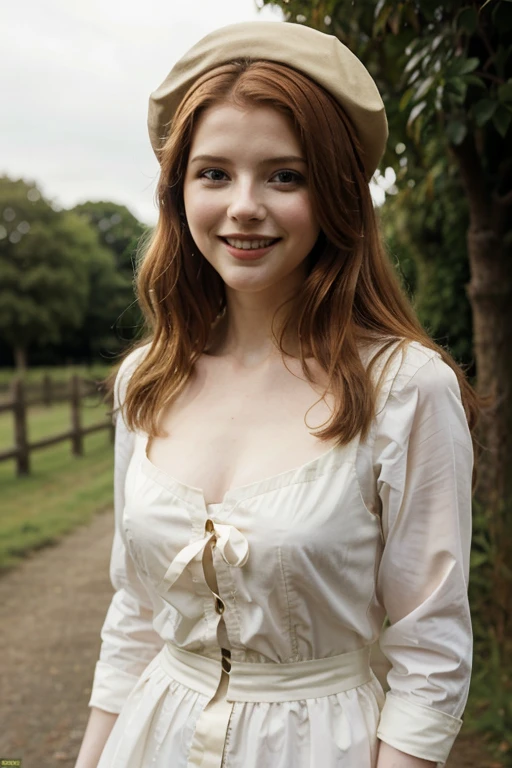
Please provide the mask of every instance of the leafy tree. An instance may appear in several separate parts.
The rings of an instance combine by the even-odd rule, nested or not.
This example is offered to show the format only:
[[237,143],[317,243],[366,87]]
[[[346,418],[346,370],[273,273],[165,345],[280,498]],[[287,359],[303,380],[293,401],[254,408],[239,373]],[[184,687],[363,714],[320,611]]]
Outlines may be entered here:
[[147,226],[142,223],[130,212],[126,206],[107,201],[94,202],[88,201],[77,205],[71,210],[75,213],[85,216],[97,231],[100,243],[115,253],[116,265],[118,270],[127,274],[132,279],[135,265],[134,258],[140,240],[148,230]]
[[[472,553],[472,582],[481,593],[484,585],[489,603],[479,605],[479,625],[487,631],[486,642],[477,646],[479,683],[490,673],[487,725],[503,736],[510,733],[510,680],[500,673],[509,656],[512,631],[512,586],[510,566],[512,559],[512,399],[509,395],[512,376],[512,15],[511,0],[451,0],[450,4],[429,0],[256,0],[258,6],[275,5],[283,9],[287,21],[306,24],[336,36],[362,60],[376,81],[384,100],[391,134],[382,164],[396,169],[396,195],[388,200],[381,219],[390,244],[413,251],[416,270],[412,270],[417,308],[432,321],[435,293],[439,290],[452,322],[444,325],[437,304],[432,331],[454,337],[465,323],[466,303],[460,302],[460,324],[454,324],[455,307],[449,297],[464,284],[471,309],[474,353],[479,391],[496,396],[496,405],[483,414],[480,437],[486,449],[482,454],[480,480],[474,501],[476,549]],[[466,264],[458,257],[463,230],[466,248]],[[485,670],[481,667],[483,653],[488,661]],[[486,568],[475,575],[476,565]],[[411,237],[403,236],[408,227]]]
[[436,341],[449,349],[456,359],[473,368],[472,328],[471,307],[465,289],[470,277],[465,238],[469,216],[467,203],[459,176],[453,163],[449,163],[438,142],[430,141],[425,145],[422,167],[407,167],[407,184],[398,183],[396,193],[388,195],[386,203],[378,210],[389,254],[394,260],[404,288],[412,300],[421,323]]
[[133,338],[142,326],[143,320],[139,307],[135,302],[133,283],[136,263],[136,255],[139,247],[145,236],[149,234],[149,228],[138,220],[129,210],[126,206],[107,201],[92,202],[88,201],[73,207],[73,212],[85,217],[97,231],[100,242],[113,252],[118,275],[116,299],[116,316],[113,320],[118,328],[122,330],[122,338]]
[[[487,449],[482,455],[482,468],[477,496],[488,510],[512,506],[512,473],[508,470],[512,462],[512,398],[508,397],[512,375],[512,317],[512,128],[512,3],[505,0],[488,0],[480,4],[466,0],[454,0],[448,5],[434,0],[310,0],[259,0],[258,6],[273,5],[281,7],[287,20],[306,24],[339,37],[363,61],[374,78],[385,101],[391,136],[383,163],[396,169],[402,187],[408,183],[407,167],[424,168],[424,148],[429,142],[436,141],[446,154],[447,162],[455,164],[465,193],[469,224],[466,235],[470,279],[467,290],[472,312],[474,350],[480,391],[497,395],[497,407],[483,416],[481,435]],[[397,145],[405,146],[402,155],[396,153]],[[430,174],[431,183],[435,183],[435,174]]]
[[20,180],[14,181],[3,175],[0,179],[0,335],[3,341],[14,350],[16,364],[19,369],[26,367],[26,353],[29,346],[56,343],[60,340],[64,327],[78,328],[83,320],[88,298],[87,259],[98,245],[94,231],[78,217],[68,212],[58,212],[43,197],[36,185]]
[[127,234],[118,251],[101,245],[98,235],[99,230],[85,215],[70,211],[57,211],[45,200],[36,186],[22,180],[15,182],[4,176],[0,181],[0,213],[3,209],[3,223],[0,227],[0,340],[13,349],[17,367],[21,369],[26,365],[27,350],[31,347],[47,351],[49,346],[90,361],[106,347],[117,351],[119,344],[111,332],[116,320],[133,300],[131,269],[129,278],[117,265],[127,246],[131,233]]
[[[117,320],[123,313],[126,307],[126,281],[116,267],[114,255],[107,249],[98,245],[89,255],[87,261],[87,275],[88,297],[81,325],[76,328],[69,327],[62,333],[60,347],[55,351],[61,356],[72,356],[86,361],[89,365],[107,351],[108,355],[117,352],[120,345],[112,330]],[[79,217],[83,226],[90,226],[83,218]],[[95,239],[97,234],[92,229]]]

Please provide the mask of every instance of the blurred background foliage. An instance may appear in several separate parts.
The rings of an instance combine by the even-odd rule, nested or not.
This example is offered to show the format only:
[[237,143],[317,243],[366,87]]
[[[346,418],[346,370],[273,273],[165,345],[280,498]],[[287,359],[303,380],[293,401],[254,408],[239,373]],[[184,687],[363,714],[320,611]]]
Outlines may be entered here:
[[474,665],[469,701],[464,715],[465,727],[480,731],[492,747],[497,766],[512,764],[512,488],[511,484],[512,362],[512,3],[508,0],[453,0],[449,3],[424,0],[257,0],[259,6],[280,6],[287,21],[306,25],[336,36],[360,58],[375,79],[384,101],[389,125],[389,140],[381,168],[394,169],[394,183],[387,187],[385,204],[378,211],[390,258],[425,328],[437,342],[448,349],[458,362],[468,365],[468,375],[481,392],[494,391],[499,407],[484,416],[483,443],[489,449],[484,453],[481,472],[484,481],[473,503],[473,533],[469,590],[474,628]]
[[0,350],[2,364],[22,369],[30,365],[52,365],[81,362],[90,365],[99,360],[113,356],[135,335],[142,322],[141,314],[134,300],[133,282],[136,253],[142,237],[150,230],[124,206],[111,202],[86,202],[64,211],[44,198],[36,183],[2,176],[0,180]]
[[402,184],[394,194],[388,194],[386,202],[379,211],[383,233],[389,254],[401,279],[403,288],[411,299],[422,324],[437,342],[449,349],[457,360],[472,366],[473,358],[471,307],[465,289],[470,277],[466,243],[466,234],[469,224],[468,206],[456,168],[446,161],[437,142],[431,141],[425,149],[425,162],[430,171],[420,168],[408,169],[408,177],[414,184]]

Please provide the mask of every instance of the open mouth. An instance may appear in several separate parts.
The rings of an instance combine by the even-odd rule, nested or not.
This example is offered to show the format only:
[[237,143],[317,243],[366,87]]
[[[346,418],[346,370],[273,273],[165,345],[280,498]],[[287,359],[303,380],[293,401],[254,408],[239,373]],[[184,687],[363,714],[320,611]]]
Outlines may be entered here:
[[281,238],[251,240],[243,240],[235,238],[230,238],[220,237],[224,242],[234,248],[241,250],[258,250],[269,247],[279,241]]

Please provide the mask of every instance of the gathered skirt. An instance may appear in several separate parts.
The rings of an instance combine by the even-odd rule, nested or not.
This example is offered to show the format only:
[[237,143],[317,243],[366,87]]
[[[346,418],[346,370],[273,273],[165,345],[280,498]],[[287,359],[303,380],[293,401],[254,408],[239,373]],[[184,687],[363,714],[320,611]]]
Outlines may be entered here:
[[285,664],[249,663],[231,662],[224,650],[218,660],[205,657],[166,644],[144,671],[129,696],[113,727],[98,764],[98,768],[319,768],[375,768],[378,748],[377,727],[386,696],[370,665],[368,648],[324,659]]

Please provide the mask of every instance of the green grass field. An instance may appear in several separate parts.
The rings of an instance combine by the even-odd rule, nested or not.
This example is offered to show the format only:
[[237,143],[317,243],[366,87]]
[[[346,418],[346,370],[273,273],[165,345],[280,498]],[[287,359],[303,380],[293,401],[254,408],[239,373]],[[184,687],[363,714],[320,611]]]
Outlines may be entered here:
[[[82,524],[87,524],[95,513],[111,506],[113,498],[113,446],[110,440],[110,430],[106,429],[84,437],[84,455],[79,458],[71,454],[71,442],[67,440],[54,446],[33,451],[30,455],[31,473],[29,477],[17,478],[15,470],[15,462],[11,460],[0,463],[1,504],[0,509],[0,572],[16,565],[27,552],[58,541],[61,536]],[[29,442],[70,429],[70,406],[66,402],[49,407],[35,406],[28,410]],[[83,400],[82,424],[86,426],[107,421],[107,408],[97,396]],[[13,421],[11,412],[0,413],[0,450],[13,446]]]

